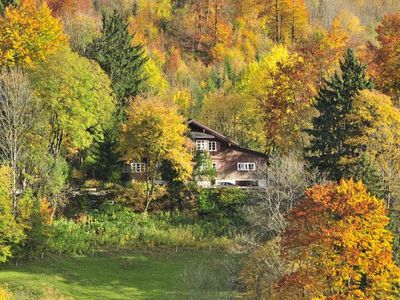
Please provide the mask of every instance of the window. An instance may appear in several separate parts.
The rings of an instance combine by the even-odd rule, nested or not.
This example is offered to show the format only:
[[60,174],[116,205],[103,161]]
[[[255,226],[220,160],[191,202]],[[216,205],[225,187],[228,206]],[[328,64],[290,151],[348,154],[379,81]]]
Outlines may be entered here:
[[216,141],[200,140],[196,140],[196,150],[198,150],[202,151],[207,150],[213,152],[217,151],[217,143]]
[[208,150],[208,141],[206,140],[196,140],[196,150]]
[[143,163],[132,163],[131,166],[132,173],[141,173],[145,172],[146,165]]
[[209,141],[209,146],[208,144],[209,151],[213,151],[211,152],[217,151],[217,142],[215,141]]
[[238,163],[237,165],[237,169],[238,171],[242,171],[251,172],[256,170],[256,164],[254,163]]

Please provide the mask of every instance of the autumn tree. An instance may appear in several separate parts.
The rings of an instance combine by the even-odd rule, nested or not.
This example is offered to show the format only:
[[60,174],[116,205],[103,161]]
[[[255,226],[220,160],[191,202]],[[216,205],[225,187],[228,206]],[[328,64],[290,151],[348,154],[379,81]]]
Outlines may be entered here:
[[374,194],[385,198],[390,209],[396,203],[400,203],[400,192],[399,179],[397,175],[400,171],[398,168],[400,161],[400,113],[399,109],[395,107],[390,97],[375,91],[364,90],[354,97],[351,109],[346,117],[346,122],[350,125],[348,129],[348,136],[345,141],[345,144],[352,148],[354,155],[342,157],[340,163],[344,166],[347,177],[354,177],[363,180],[369,189],[375,192]]
[[271,38],[277,43],[294,44],[302,33],[308,21],[307,19],[308,15],[307,9],[304,0],[274,0],[272,1],[267,1],[264,9],[264,13]]
[[227,137],[250,149],[265,150],[265,135],[263,131],[263,119],[259,113],[256,101],[248,101],[246,96],[239,93],[230,93],[219,90],[217,92],[206,95],[203,101],[201,110],[198,117],[200,121],[221,133]]
[[392,250],[393,235],[386,229],[389,220],[384,202],[370,195],[361,182],[356,183],[351,180],[342,180],[341,182],[315,186],[307,191],[305,200],[292,211],[288,219],[289,224],[283,235],[282,244],[282,254],[285,261],[287,273],[278,283],[278,291],[281,298],[312,299],[322,298],[329,299],[398,299],[400,295],[397,287],[400,282],[400,269],[393,263]]
[[250,97],[251,101],[255,104],[262,119],[265,136],[265,151],[271,154],[276,151],[288,151],[301,147],[304,140],[304,134],[302,130],[308,126],[309,116],[311,91],[307,82],[307,78],[300,76],[304,66],[302,60],[298,55],[290,53],[284,46],[277,46],[272,49],[270,53],[264,56],[260,61],[250,64],[238,88],[239,91]]
[[63,33],[62,26],[59,20],[52,17],[50,10],[44,2],[38,9],[35,0],[24,0],[17,6],[8,6],[5,11],[3,16],[0,16],[0,66],[7,67],[11,67],[15,65],[26,67],[31,67],[41,61],[45,60],[48,55],[55,52],[60,46],[66,43],[66,38]]
[[64,48],[55,54],[46,62],[41,63],[29,76],[33,88],[41,103],[46,115],[48,139],[48,151],[57,158],[62,150],[71,152],[88,148],[94,140],[101,139],[105,129],[110,127],[112,114],[115,107],[115,103],[110,80],[98,64],[74,53],[69,48]]
[[172,167],[177,172],[176,180],[185,181],[191,176],[192,171],[191,160],[192,156],[188,146],[188,141],[185,135],[187,129],[184,123],[184,119],[177,112],[177,108],[173,105],[156,97],[151,99],[139,99],[131,104],[128,110],[126,123],[122,125],[121,131],[119,137],[119,149],[124,160],[128,162],[143,162],[146,166],[145,170],[146,188],[146,213],[153,198],[157,179],[160,174],[160,170],[163,161],[169,161]]
[[28,145],[30,140],[29,136],[33,133],[33,129],[41,116],[41,110],[32,92],[26,77],[21,71],[17,70],[8,71],[4,70],[0,75],[0,159],[11,166],[12,190],[12,202],[13,212],[16,213],[18,204],[17,199],[17,191],[20,187],[21,162],[28,151]]
[[[340,64],[341,74],[336,72],[329,82],[327,79],[320,89],[316,98],[315,107],[319,114],[312,120],[313,128],[308,131],[312,137],[311,146],[307,149],[309,153],[307,156],[312,168],[316,168],[325,173],[332,179],[338,180],[343,177],[343,170],[340,161],[342,157],[355,156],[355,149],[345,143],[346,139],[350,138],[349,131],[351,124],[345,120],[351,109],[354,97],[358,94],[360,90],[373,88],[373,83],[366,76],[365,70],[366,66],[358,61],[352,50],[349,49],[346,53],[343,60]],[[353,129],[354,134],[357,132]]]
[[1,212],[0,217],[0,263],[6,262],[8,258],[12,256],[11,248],[21,240],[22,236],[22,232],[17,224],[15,219],[12,213],[12,170],[8,167],[0,166],[0,208]]
[[377,87],[381,90],[394,98],[398,106],[400,98],[400,76],[398,71],[400,63],[400,34],[399,30],[400,24],[400,13],[396,13],[394,14],[386,15],[376,30],[378,35],[377,39],[379,43],[379,47],[374,50],[374,61],[377,67],[376,73],[375,75],[377,83]]

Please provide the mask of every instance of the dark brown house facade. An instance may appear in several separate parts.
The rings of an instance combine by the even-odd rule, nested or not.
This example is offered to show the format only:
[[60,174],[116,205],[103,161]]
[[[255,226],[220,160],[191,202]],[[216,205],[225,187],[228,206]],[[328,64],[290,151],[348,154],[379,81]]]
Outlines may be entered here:
[[191,135],[195,143],[196,150],[203,151],[209,151],[213,165],[216,170],[216,185],[230,184],[240,186],[266,186],[266,181],[262,174],[268,159],[268,155],[241,147],[240,145],[208,127],[194,120],[190,120],[187,124],[191,131]]
[[[186,123],[190,131],[191,138],[194,140],[196,151],[209,151],[213,166],[216,170],[215,185],[233,185],[246,187],[253,186],[266,186],[266,180],[263,175],[266,164],[269,157],[265,154],[241,147],[240,145],[208,127],[194,120],[191,120]],[[123,166],[123,173],[135,180],[143,180],[146,167],[144,163],[136,162]],[[203,186],[211,186],[211,182],[198,182]]]

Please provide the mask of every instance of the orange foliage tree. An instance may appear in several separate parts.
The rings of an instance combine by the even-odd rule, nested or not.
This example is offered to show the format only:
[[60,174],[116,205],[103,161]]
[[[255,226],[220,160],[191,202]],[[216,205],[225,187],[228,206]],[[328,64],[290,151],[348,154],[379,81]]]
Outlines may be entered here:
[[379,43],[379,48],[375,49],[375,62],[377,69],[375,75],[378,86],[379,89],[393,97],[396,101],[400,101],[400,74],[399,70],[400,62],[400,34],[399,30],[400,26],[400,13],[395,13],[397,14],[388,15],[384,17],[381,24],[377,28],[377,39]]
[[351,180],[342,180],[341,182],[315,186],[307,191],[305,199],[298,207],[293,210],[288,219],[288,226],[283,236],[282,243],[282,255],[285,260],[286,268],[286,273],[278,283],[279,295],[285,299],[399,299],[400,270],[394,263],[392,256],[392,234],[386,228],[389,221],[384,202],[370,195],[362,183]]

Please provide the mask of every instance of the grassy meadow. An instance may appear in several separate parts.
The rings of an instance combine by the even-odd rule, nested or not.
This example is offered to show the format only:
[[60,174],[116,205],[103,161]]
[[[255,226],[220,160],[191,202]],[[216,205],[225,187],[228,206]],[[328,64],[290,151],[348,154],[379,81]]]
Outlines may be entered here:
[[227,259],[223,254],[195,252],[170,252],[156,253],[134,253],[111,256],[82,256],[71,258],[57,257],[19,265],[9,265],[3,266],[0,272],[0,285],[12,292],[12,299],[150,299],[231,299],[233,296],[229,290],[230,273],[225,267]]

